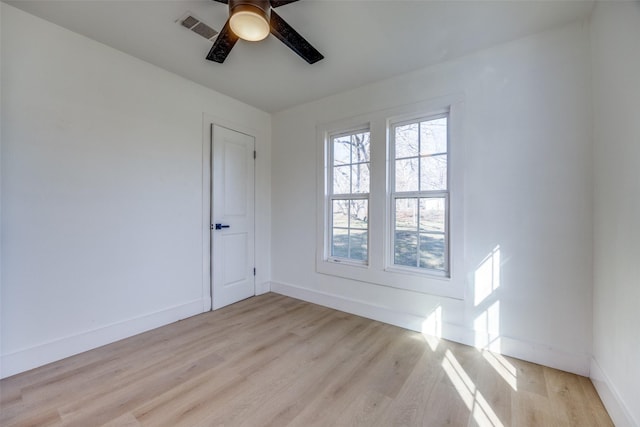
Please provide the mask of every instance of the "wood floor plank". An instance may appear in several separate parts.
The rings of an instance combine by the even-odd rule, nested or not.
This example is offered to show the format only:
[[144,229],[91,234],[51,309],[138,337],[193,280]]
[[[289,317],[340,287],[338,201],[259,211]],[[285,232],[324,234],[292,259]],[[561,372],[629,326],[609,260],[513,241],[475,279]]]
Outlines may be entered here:
[[[353,371],[362,360],[339,341],[334,342],[317,339],[310,347],[308,363],[302,367],[297,378],[291,379],[290,386],[281,396],[271,400],[271,407],[266,409],[267,417],[262,419],[261,425],[267,426],[300,425],[299,416],[303,411],[318,402],[319,395],[337,381],[341,381],[349,372]],[[381,330],[374,325],[364,330],[358,328],[354,336],[362,335],[363,348],[366,348],[368,352],[374,352],[388,344],[388,339],[374,332]],[[253,426],[260,421],[261,417],[257,416],[244,419],[241,425],[246,426]],[[318,351],[319,343],[323,346],[324,350]],[[352,317],[360,322],[364,319]]]
[[147,370],[142,369],[140,373],[135,373],[126,381],[122,381],[123,386],[118,386],[118,381],[114,382],[101,394],[89,394],[80,399],[59,408],[59,412],[65,422],[69,425],[86,425],[90,422],[99,424],[107,422],[111,419],[117,418],[140,405],[157,396],[159,390],[171,389],[178,386],[187,380],[222,363],[223,359],[214,353],[207,355],[196,361],[187,364],[183,362],[175,363],[176,367],[166,367],[152,374]]
[[526,391],[537,394],[543,397],[548,397],[547,386],[544,374],[544,367],[536,364],[520,360],[511,359],[512,364],[516,369],[517,387],[518,391]]
[[490,352],[484,350],[478,352],[478,357],[475,366],[475,373],[472,378],[476,386],[476,399],[480,396],[485,400],[493,414],[504,425],[508,425],[512,417],[512,402],[513,384],[505,377],[509,374],[497,367],[496,359],[492,357]]
[[135,417],[130,413],[123,414],[124,415],[114,419],[102,425],[101,427],[140,427],[141,425]]
[[361,426],[365,427],[373,426],[379,419],[383,417],[386,412],[393,401],[393,399],[384,394],[371,390],[360,393],[332,423],[332,425],[342,427]]
[[558,417],[554,411],[550,410],[548,398],[540,396],[539,394],[531,392],[525,390],[512,393],[512,416],[510,425],[516,426],[529,427],[547,426],[552,427],[561,427],[566,424],[564,417]]
[[600,426],[613,427],[612,421],[606,412],[601,410],[603,404],[594,387],[590,379],[585,377],[580,376],[578,379],[582,387],[585,398],[584,404],[587,412],[587,416],[591,417],[594,421],[594,425]]
[[437,359],[431,350],[427,348],[418,361],[410,375],[410,380],[406,381],[396,397],[385,411],[383,415],[370,425],[382,427],[391,426],[418,426],[423,425],[423,419],[428,419],[427,409],[427,404],[433,391],[437,384],[441,381],[444,374],[438,363]]
[[391,358],[387,360],[376,369],[372,379],[374,389],[387,396],[392,399],[396,398],[400,390],[408,380],[416,365],[425,351],[424,341],[420,340],[415,333],[408,331],[403,331],[397,338],[398,344]]
[[[384,364],[397,354],[395,351],[400,344],[391,337],[382,335],[380,340],[370,346],[357,358],[351,359],[359,362],[342,365],[346,369],[326,378],[321,387],[316,388],[313,398],[299,415],[295,417],[291,425],[296,426],[329,425],[335,424],[339,418],[344,416],[345,408],[362,393],[367,390],[366,384],[371,384],[370,377],[380,373],[376,369]],[[332,411],[326,411],[329,407]]]
[[367,426],[552,426],[613,426],[589,379],[443,340],[429,339],[429,344],[422,334],[275,294],[266,294],[208,313],[196,316],[81,354],[0,381],[0,426],[91,426],[122,427],[159,426]]
[[589,401],[585,395],[579,376],[554,369],[545,367],[543,369],[551,404],[551,409],[557,417],[563,420],[565,426],[597,426],[597,419],[590,415],[591,411],[589,407],[593,402]]
[[[340,364],[350,359],[347,351],[341,343],[360,330],[365,323],[361,318],[354,323],[357,318],[342,320],[351,324],[338,328],[333,324],[326,322],[305,336],[292,348],[285,352],[277,359],[272,359],[258,370],[248,376],[252,386],[249,392],[243,395],[241,400],[227,407],[224,413],[211,415],[202,425],[246,425],[250,426],[281,425],[285,419],[291,420],[299,411],[301,402],[305,402],[305,391],[319,388],[318,384],[337,370]],[[334,342],[336,348],[326,345],[328,335],[334,335],[329,342]],[[281,406],[294,399],[297,404]],[[313,400],[313,393],[309,393],[308,398]],[[282,364],[285,360],[290,362]]]
[[468,426],[470,419],[470,411],[465,401],[461,396],[460,392],[445,375],[442,375],[441,380],[437,382],[424,406],[421,417],[417,419],[418,423],[414,424],[399,424],[394,420],[392,425],[404,425],[408,426],[412,425],[425,426]]

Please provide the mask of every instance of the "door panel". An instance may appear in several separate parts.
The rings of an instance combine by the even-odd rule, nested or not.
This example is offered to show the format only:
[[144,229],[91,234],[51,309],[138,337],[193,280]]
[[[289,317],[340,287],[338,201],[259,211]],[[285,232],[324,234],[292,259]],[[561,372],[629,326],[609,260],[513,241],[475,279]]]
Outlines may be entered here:
[[212,125],[212,222],[211,240],[212,244],[212,305],[214,310],[255,295],[254,264],[254,137],[216,125]]
[[[247,214],[247,199],[246,197],[248,185],[247,181],[248,175],[247,152],[253,153],[253,147],[249,150],[241,143],[234,141],[232,142],[225,140],[224,147],[224,214],[228,216],[241,216]],[[240,134],[239,136],[246,137],[246,135]]]
[[244,268],[244,263],[237,262],[238,259],[247,259],[248,239],[247,233],[226,234],[219,237],[222,241],[223,253],[222,251],[223,262],[221,267],[223,271],[223,283],[224,287],[233,286],[239,282],[249,279],[246,268]]

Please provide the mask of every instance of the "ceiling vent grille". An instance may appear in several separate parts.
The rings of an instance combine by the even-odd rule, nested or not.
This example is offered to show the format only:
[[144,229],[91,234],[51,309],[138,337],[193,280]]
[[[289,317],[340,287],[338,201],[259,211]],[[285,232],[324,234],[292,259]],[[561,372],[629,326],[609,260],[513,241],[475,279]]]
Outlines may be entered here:
[[211,41],[215,39],[218,34],[218,32],[197,18],[192,15],[194,14],[187,12],[184,16],[177,20],[176,22],[195,33],[202,37]]

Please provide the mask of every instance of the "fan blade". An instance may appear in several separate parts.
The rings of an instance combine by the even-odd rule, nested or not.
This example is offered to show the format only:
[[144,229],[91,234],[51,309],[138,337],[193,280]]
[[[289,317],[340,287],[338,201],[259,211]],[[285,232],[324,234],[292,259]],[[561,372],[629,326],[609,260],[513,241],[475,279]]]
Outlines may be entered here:
[[229,20],[228,19],[223,28],[218,35],[206,59],[220,63],[223,63],[239,38],[230,30]]
[[[271,6],[274,8],[280,7],[281,6],[286,5],[290,3],[296,2],[299,0],[270,0]],[[218,1],[220,0],[216,0]]]
[[228,0],[213,0],[215,1],[226,4],[228,4]]
[[325,57],[318,51],[273,10],[271,10],[271,20],[270,18],[271,33],[306,61],[310,64],[317,62]]

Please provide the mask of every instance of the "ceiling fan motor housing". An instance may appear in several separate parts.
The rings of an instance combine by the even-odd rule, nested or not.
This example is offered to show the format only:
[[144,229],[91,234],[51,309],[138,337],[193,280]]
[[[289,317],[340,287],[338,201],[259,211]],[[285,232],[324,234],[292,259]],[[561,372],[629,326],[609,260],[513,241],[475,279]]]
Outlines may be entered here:
[[260,14],[269,22],[270,18],[271,5],[269,0],[229,0],[228,4],[229,8],[229,15],[232,16],[236,12],[243,11],[248,11]]
[[229,22],[231,29],[235,35],[242,39],[249,41],[258,41],[262,40],[268,36],[270,32],[270,10],[271,8],[269,0],[229,0],[230,15]]

